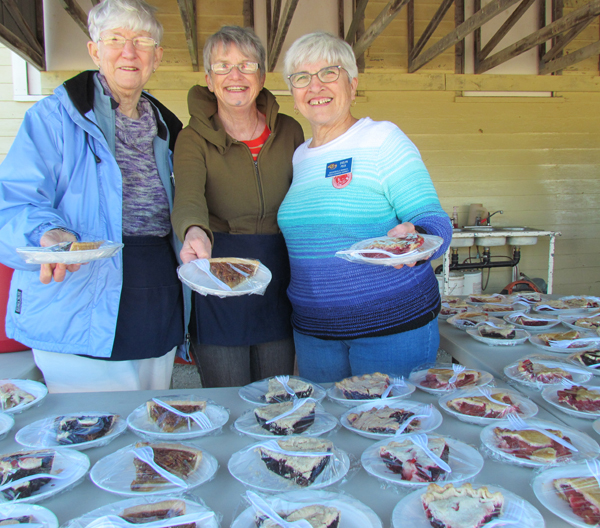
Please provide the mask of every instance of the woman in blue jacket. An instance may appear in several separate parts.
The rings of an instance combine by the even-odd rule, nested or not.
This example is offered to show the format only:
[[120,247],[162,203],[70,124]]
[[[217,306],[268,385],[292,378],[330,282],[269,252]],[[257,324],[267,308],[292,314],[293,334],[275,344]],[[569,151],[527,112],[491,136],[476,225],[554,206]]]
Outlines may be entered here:
[[[160,389],[169,388],[175,349],[184,342],[183,295],[176,273],[177,264],[170,224],[172,201],[172,150],[182,123],[170,111],[142,90],[162,59],[162,27],[154,16],[155,9],[141,0],[105,0],[90,10],[88,51],[100,71],[86,71],[69,80],[29,110],[9,152],[0,169],[0,262],[15,269],[11,286],[6,319],[6,334],[32,348],[36,362],[51,392]],[[20,246],[49,246],[60,242],[107,240],[124,243],[123,251],[114,257],[79,266],[25,264],[14,251]]]

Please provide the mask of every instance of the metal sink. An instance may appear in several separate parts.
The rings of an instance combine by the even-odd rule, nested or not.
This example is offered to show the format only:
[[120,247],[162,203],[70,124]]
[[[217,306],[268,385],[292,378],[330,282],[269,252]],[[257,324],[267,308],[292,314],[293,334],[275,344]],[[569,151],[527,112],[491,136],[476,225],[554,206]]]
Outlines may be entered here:
[[[474,243],[474,236],[469,236],[472,234],[460,228],[453,228],[453,237],[450,244],[450,247],[455,248],[467,247],[471,247]],[[458,233],[467,233],[467,237],[463,236],[458,237],[454,236]]]

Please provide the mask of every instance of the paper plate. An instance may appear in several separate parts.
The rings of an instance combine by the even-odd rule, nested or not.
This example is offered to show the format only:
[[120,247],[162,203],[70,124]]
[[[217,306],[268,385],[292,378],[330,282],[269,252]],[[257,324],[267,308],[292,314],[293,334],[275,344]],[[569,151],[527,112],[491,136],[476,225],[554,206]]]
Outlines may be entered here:
[[11,415],[4,413],[0,412],[0,440],[4,439],[7,435],[14,425],[14,419]]
[[516,322],[516,320],[519,316],[528,315],[524,312],[516,312],[511,314],[506,315],[503,317],[506,322],[515,326],[520,329],[526,330],[531,333],[544,332],[553,327],[557,325],[561,322],[558,318],[550,316],[528,316],[535,319],[547,320],[547,324],[536,326],[526,325]]
[[[244,400],[255,405],[267,405],[265,399],[265,395],[268,391],[269,379],[271,378],[267,378],[241,387],[238,392],[239,396]],[[289,379],[298,379],[313,386],[313,393],[309,397],[319,402],[325,397],[326,393],[325,388],[304,378],[290,376]]]
[[[562,323],[564,325],[569,328],[579,331],[584,331],[593,332],[595,329],[586,328],[578,326],[574,323],[580,319],[584,319],[589,318],[587,314],[580,314],[578,315],[559,315],[558,318]],[[600,316],[593,317],[600,322]]]
[[[345,407],[354,407],[363,404],[377,401],[378,402],[385,401],[381,399],[349,399],[344,396],[344,394],[334,385],[327,389],[327,395],[329,399]],[[384,400],[387,402],[391,402],[403,399],[409,397],[416,389],[415,385],[405,380],[404,379],[405,387],[400,387],[396,386],[392,389],[390,395]]]
[[[576,352],[571,354],[567,357],[568,360],[574,362],[579,366],[585,369],[591,373],[596,376],[600,376],[600,347],[589,350]],[[581,361],[581,356],[587,352],[592,353],[598,352],[597,362],[586,365]]]
[[39,405],[46,396],[48,392],[47,387],[43,384],[35,381],[24,379],[0,379],[0,387],[5,383],[12,383],[22,390],[31,394],[35,399],[27,403],[23,403],[14,407],[7,409],[0,409],[0,411],[11,414],[17,414],[22,412],[25,410]]
[[586,335],[579,339],[589,339],[589,343],[584,346],[579,346],[571,348],[565,348],[546,345],[545,342],[540,339],[538,335],[533,335],[529,337],[529,342],[538,348],[543,350],[548,353],[552,353],[564,355],[571,354],[574,352],[591,350],[600,346],[600,336],[595,336],[582,332]]
[[468,312],[471,313],[475,313],[477,314],[473,320],[477,322],[474,324],[465,323],[465,320],[459,317],[461,314],[454,315],[449,317],[446,322],[462,330],[472,329],[477,327],[477,325],[487,322],[491,322],[498,325],[503,325],[504,323],[503,319],[496,317],[488,315],[483,312]]
[[527,331],[519,329],[515,329],[515,337],[510,339],[504,339],[484,337],[479,334],[479,327],[466,330],[467,334],[476,340],[490,346],[515,346],[524,343],[531,336]]
[[24,247],[15,249],[24,261],[31,264],[49,264],[53,263],[70,264],[80,264],[113,257],[116,254],[124,247],[124,244],[109,241],[105,241],[99,248],[79,251],[70,251],[62,249],[71,243],[61,243],[54,246],[44,248],[40,247]]
[[[592,375],[587,368],[582,367],[570,364],[566,362],[557,360],[556,361],[536,359],[531,361],[534,363],[539,363],[549,368],[560,368],[571,373],[573,383],[583,383],[590,380]],[[531,381],[525,378],[519,373],[518,368],[519,362],[526,358],[521,359],[504,367],[504,372],[507,377],[512,380],[533,388],[540,388],[544,386],[560,385],[561,381],[557,380],[553,383],[545,383],[537,381]]]
[[[541,394],[544,400],[567,414],[581,418],[594,420],[600,417],[600,410],[595,412],[589,411],[591,412],[581,411],[577,410],[563,403],[560,403],[558,397],[558,391],[562,390],[566,387],[555,385],[544,388]],[[582,385],[586,388],[600,395],[600,387],[588,385]]]
[[[441,388],[431,388],[420,385],[426,378],[429,369],[425,369],[423,370],[415,371],[411,372],[409,379],[416,387],[425,392],[438,395],[444,394],[450,391],[456,390],[457,387],[452,386],[448,386]],[[485,386],[491,383],[494,379],[492,375],[488,372],[476,369],[466,369],[469,370],[474,370],[480,373],[480,378],[475,383],[463,386],[465,387]],[[430,368],[444,368],[444,366],[434,366]],[[451,365],[449,370],[452,370]]]
[[[13,503],[9,504],[0,504],[0,519],[13,518],[17,518],[23,516],[32,516],[33,518],[32,523],[40,524],[44,528],[58,528],[59,525],[58,520],[54,513],[43,507],[32,504]],[[26,528],[28,523],[23,524],[17,524],[11,525],[14,527],[20,526]]]

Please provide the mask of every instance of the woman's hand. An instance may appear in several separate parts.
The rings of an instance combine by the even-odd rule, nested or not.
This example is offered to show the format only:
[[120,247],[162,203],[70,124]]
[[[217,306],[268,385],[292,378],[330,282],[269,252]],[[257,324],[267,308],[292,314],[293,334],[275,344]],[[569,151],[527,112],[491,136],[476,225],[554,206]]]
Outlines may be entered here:
[[180,252],[180,259],[184,264],[197,259],[207,259],[211,257],[212,246],[209,238],[204,230],[197,226],[192,226],[187,230],[181,251]]
[[[410,222],[406,222],[396,226],[387,232],[387,236],[397,238],[404,238],[408,235],[417,233],[414,225]],[[417,264],[417,260],[416,262],[410,264],[406,264],[407,267],[413,267]],[[397,269],[401,269],[404,265],[393,266]]]
[[[50,264],[42,264],[40,270],[40,281],[44,284],[49,284],[53,279],[57,282],[62,282],[65,278],[67,271],[74,272],[80,269],[81,264],[71,264],[69,265],[56,263]],[[43,234],[40,241],[40,246],[47,247],[63,242],[76,242],[77,240],[74,234],[57,229],[52,229]]]

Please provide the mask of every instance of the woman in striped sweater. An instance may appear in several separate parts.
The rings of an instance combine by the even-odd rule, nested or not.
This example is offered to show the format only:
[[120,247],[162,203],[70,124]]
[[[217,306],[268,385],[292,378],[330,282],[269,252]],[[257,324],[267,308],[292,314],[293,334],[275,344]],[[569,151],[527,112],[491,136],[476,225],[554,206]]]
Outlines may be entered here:
[[293,160],[293,182],[279,210],[278,222],[286,241],[291,263],[291,282],[287,292],[293,307],[292,319],[300,375],[317,382],[335,381],[345,377],[378,371],[394,375],[406,375],[418,364],[435,360],[439,341],[437,317],[440,307],[438,287],[432,268],[425,260],[399,267],[360,265],[335,257],[335,253],[363,239],[385,235],[403,237],[411,233],[433,234],[444,238],[444,244],[431,256],[436,259],[447,249],[453,232],[448,216],[443,211],[429,175],[415,146],[395,124],[352,116],[351,107],[356,96],[358,70],[352,48],[342,40],[326,33],[318,32],[300,37],[285,56],[284,75],[293,93],[296,108],[311,124],[313,137],[296,149]]

